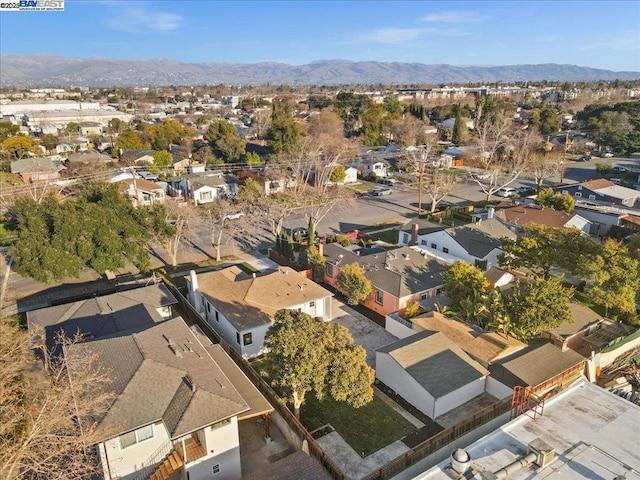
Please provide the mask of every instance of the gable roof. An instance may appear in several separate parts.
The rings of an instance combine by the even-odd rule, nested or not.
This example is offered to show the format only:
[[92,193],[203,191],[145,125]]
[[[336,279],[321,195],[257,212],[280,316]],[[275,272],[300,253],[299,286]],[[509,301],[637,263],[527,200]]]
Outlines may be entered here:
[[366,276],[375,288],[382,290],[398,298],[432,289],[442,285],[446,264],[430,256],[425,256],[407,246],[389,250],[374,248],[344,247],[336,243],[331,243],[324,246],[323,254],[328,261],[338,266],[353,263],[359,263],[363,268]]
[[45,172],[58,172],[60,169],[50,157],[29,157],[11,161],[10,167],[11,173],[15,173],[19,174],[22,173]]
[[501,361],[496,362],[489,366],[490,374],[503,383],[511,387],[519,385],[534,387],[583,362],[586,358],[571,349],[564,351],[547,341],[542,342],[532,342],[528,347]]
[[332,296],[332,293],[288,267],[281,267],[277,270],[258,274],[254,277],[244,272],[235,265],[222,270],[197,274],[198,286],[198,291],[210,301],[227,319],[239,331],[245,330],[262,325],[271,323],[271,316],[281,309],[288,308]]
[[126,179],[119,182],[119,191],[124,192],[130,188],[137,189],[148,192],[163,191],[164,189],[157,183],[142,179]]
[[[573,213],[568,213],[564,211],[558,211],[551,208],[540,207],[531,205],[522,205],[505,208],[495,211],[495,216],[500,218],[510,225],[523,226],[532,223],[558,228],[565,227],[569,221],[579,216]],[[588,222],[585,218],[583,221]]]
[[45,338],[39,339],[51,349],[56,346],[55,336],[61,329],[69,337],[73,337],[78,332],[89,337],[98,338],[126,331],[140,331],[164,320],[156,309],[178,303],[163,283],[74,302],[27,312],[27,326],[32,332],[39,327],[44,328]]
[[485,364],[489,364],[498,359],[512,354],[526,347],[526,345],[518,340],[495,332],[485,332],[476,330],[464,323],[433,311],[411,319],[415,329],[420,329],[441,332],[470,356]]
[[115,398],[106,414],[99,419],[97,432],[105,440],[148,424],[162,421],[172,439],[182,436],[248,410],[248,406],[227,377],[179,316],[135,333],[123,332],[107,337],[65,347],[65,353],[68,357],[71,379],[83,371],[75,360],[93,356],[95,360],[94,368],[107,373],[107,382],[103,390],[115,392]]
[[380,348],[376,352],[389,354],[407,373],[435,398],[440,398],[489,373],[484,367],[469,356],[443,333],[426,330]]
[[493,218],[457,227],[452,227],[445,230],[448,235],[465,249],[471,255],[478,258],[483,258],[497,248],[501,248],[501,238],[506,237],[515,240],[518,236],[496,219]]
[[640,198],[640,193],[639,191],[615,184],[607,179],[595,179],[578,184],[599,194],[623,200],[626,199]]
[[555,333],[565,338],[569,337],[584,329],[590,325],[600,322],[604,317],[579,302],[572,301],[570,302],[571,318],[571,322],[565,321],[553,331]]

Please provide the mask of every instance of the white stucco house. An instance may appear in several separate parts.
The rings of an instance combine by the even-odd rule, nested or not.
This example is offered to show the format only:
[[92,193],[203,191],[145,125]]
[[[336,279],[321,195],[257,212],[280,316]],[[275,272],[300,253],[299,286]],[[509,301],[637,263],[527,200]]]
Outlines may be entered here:
[[82,342],[52,350],[52,355],[64,355],[67,359],[71,385],[78,381],[85,370],[86,358],[95,358],[90,367],[108,373],[99,393],[110,393],[113,397],[105,413],[99,418],[95,418],[97,442],[94,447],[103,467],[103,478],[107,480],[133,480],[142,479],[165,480],[179,476],[193,480],[215,479],[236,480],[242,477],[239,445],[238,422],[270,414],[273,409],[233,363],[219,345],[214,345],[200,332],[191,329],[173,310],[176,299],[163,284],[159,284],[28,312],[27,321],[30,330],[44,328],[42,339],[50,347],[55,344],[55,333],[62,329],[68,336],[79,332],[85,337]]
[[491,218],[460,226],[445,228],[433,224],[414,234],[404,231],[399,234],[399,245],[413,245],[426,253],[447,262],[461,260],[484,270],[499,264],[498,257],[502,252],[500,240],[504,237],[515,240],[517,235],[495,218]]
[[195,307],[205,321],[223,341],[244,357],[253,357],[263,353],[265,335],[272,323],[273,317],[278,310],[287,309],[300,311],[327,321],[331,320],[331,298],[333,294],[289,267],[280,267],[276,270],[249,275],[235,265],[222,270],[196,274],[193,270],[187,280],[190,303]]
[[387,162],[383,160],[367,158],[355,161],[350,165],[358,170],[361,177],[365,178],[374,173],[377,177],[384,177],[388,176],[388,170],[389,166]]
[[425,330],[376,350],[376,378],[389,387],[423,413],[433,419],[455,408],[485,392],[488,370],[468,355],[443,333]]
[[351,166],[345,168],[345,173],[346,175],[344,180],[342,183],[344,184],[357,182],[358,178],[358,169]]
[[182,192],[183,195],[190,198],[197,205],[213,202],[220,197],[226,195],[235,195],[238,190],[238,181],[236,177],[232,175],[228,175],[221,172],[206,172],[189,174],[183,178],[170,183],[172,187]]

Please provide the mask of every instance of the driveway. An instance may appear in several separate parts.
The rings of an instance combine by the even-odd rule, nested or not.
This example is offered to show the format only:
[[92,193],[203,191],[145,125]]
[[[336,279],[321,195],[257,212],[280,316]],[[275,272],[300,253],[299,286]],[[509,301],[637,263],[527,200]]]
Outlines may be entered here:
[[347,328],[353,337],[355,343],[365,348],[367,355],[367,363],[371,366],[375,368],[375,350],[378,348],[398,340],[398,338],[392,335],[382,327],[351,308],[333,296],[332,303],[333,321]]

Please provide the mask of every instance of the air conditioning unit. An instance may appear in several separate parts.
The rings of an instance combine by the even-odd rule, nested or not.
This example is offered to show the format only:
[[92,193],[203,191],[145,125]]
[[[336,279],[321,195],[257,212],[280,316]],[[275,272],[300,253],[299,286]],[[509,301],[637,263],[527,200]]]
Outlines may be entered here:
[[555,458],[555,453],[554,449],[541,439],[537,438],[528,444],[528,449],[529,453],[534,453],[536,456],[535,463],[538,467],[543,468],[550,464]]

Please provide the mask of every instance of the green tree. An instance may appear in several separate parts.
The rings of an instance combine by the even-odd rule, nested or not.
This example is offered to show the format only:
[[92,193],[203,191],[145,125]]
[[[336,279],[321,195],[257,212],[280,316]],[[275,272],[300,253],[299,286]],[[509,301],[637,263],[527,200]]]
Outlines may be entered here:
[[123,267],[127,258],[142,271],[147,271],[150,265],[149,254],[145,246],[151,235],[150,211],[145,208],[136,209],[119,191],[116,185],[93,185],[81,193],[76,201],[59,202],[54,197],[46,197],[40,204],[29,198],[17,199],[13,210],[16,226],[17,239],[11,247],[10,252],[16,263],[16,271],[43,283],[70,277],[77,277],[83,268],[89,267],[101,274]]
[[165,119],[162,124],[155,124],[150,126],[145,129],[145,132],[149,139],[152,148],[156,150],[170,150],[170,146],[173,144],[180,144],[185,138],[193,133],[188,129],[184,127],[178,122],[172,119]]
[[1,143],[0,146],[16,158],[20,159],[31,154],[36,155],[41,154],[41,152],[38,141],[24,135],[16,135],[8,138]]
[[40,137],[40,141],[44,147],[45,147],[48,152],[52,150],[59,144],[59,140],[57,136],[55,135],[49,134],[45,134]]
[[522,236],[514,240],[505,238],[502,242],[502,248],[504,252],[499,259],[501,265],[510,268],[528,268],[532,273],[550,279],[552,267],[562,268],[577,274],[582,269],[581,265],[589,262],[593,257],[593,253],[596,246],[594,241],[583,236],[580,230],[573,228],[557,228],[539,224],[529,223],[521,228],[520,232]]
[[169,168],[173,163],[173,157],[170,152],[165,150],[154,152],[153,157],[154,161],[154,165],[161,169]]
[[575,199],[570,195],[557,192],[550,188],[540,190],[536,198],[535,203],[542,206],[549,207],[559,211],[573,212],[575,205]]
[[1,121],[0,124],[0,142],[2,142],[8,138],[16,135],[19,131],[19,126],[13,124],[10,122]]
[[258,154],[254,152],[250,152],[245,154],[244,161],[248,166],[259,166],[263,164],[262,160]]
[[346,296],[347,300],[350,305],[356,305],[365,300],[373,292],[372,284],[366,276],[363,268],[356,262],[341,267],[336,280],[336,287]]
[[237,162],[245,155],[246,147],[246,143],[238,134],[236,127],[232,124],[224,120],[220,119],[212,121],[204,136],[204,138],[210,145],[214,153],[221,156],[227,162]]
[[150,148],[149,144],[144,142],[136,132],[132,130],[129,130],[123,134],[119,136],[115,143],[115,148],[119,150],[125,151],[130,150],[141,150]]
[[573,294],[573,290],[564,286],[562,277],[553,277],[548,279],[537,279],[528,281],[516,280],[512,293],[504,298],[505,308],[513,322],[513,331],[519,339],[524,340],[539,336],[544,330],[551,330],[558,327],[564,322],[572,322],[570,304]]
[[338,165],[332,170],[329,178],[331,182],[338,183],[343,183],[346,178],[346,170],[344,166],[340,165]]
[[290,153],[296,148],[302,137],[302,128],[295,118],[293,108],[286,99],[274,101],[272,108],[271,120],[271,124],[265,138],[266,139],[268,151],[272,154],[285,153]]
[[318,399],[322,399],[327,394],[336,400],[345,402],[357,408],[370,402],[373,398],[372,384],[374,379],[373,369],[366,364],[366,353],[363,348],[354,344],[351,336],[346,328],[337,324],[330,324],[301,312],[286,310],[281,310],[276,313],[273,324],[265,336],[265,346],[269,349],[264,368],[263,373],[274,387],[281,391],[286,400],[293,404],[295,416],[299,417],[300,409],[308,393],[313,392]]
[[591,274],[586,288],[590,298],[595,303],[604,307],[608,316],[611,311],[614,315],[634,315],[636,311],[636,295],[640,287],[640,261],[630,255],[626,247],[613,239],[610,239],[598,247],[598,252],[588,267]]
[[452,142],[457,145],[462,145],[465,141],[467,132],[467,128],[459,108],[456,113],[454,125],[453,130]]
[[75,122],[70,122],[66,125],[65,129],[68,134],[78,133],[80,130],[79,124]]
[[314,282],[319,283],[323,282],[326,269],[326,260],[319,252],[318,248],[312,244],[301,253],[301,262],[304,267],[312,270]]
[[555,108],[544,106],[545,107],[534,109],[532,110],[530,124],[538,129],[539,132],[543,135],[547,135],[557,133],[560,129],[561,125],[558,112]]
[[489,282],[484,274],[479,268],[462,261],[457,261],[445,267],[445,274],[443,282],[443,291],[451,300],[451,308],[455,310],[459,308],[463,300],[473,295],[474,291],[483,291],[489,286]]

